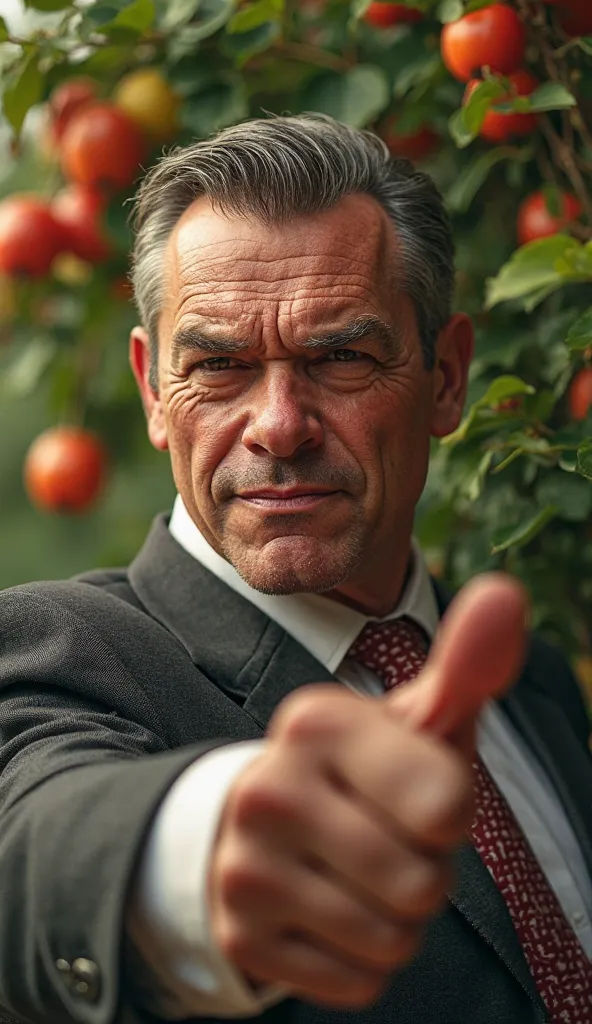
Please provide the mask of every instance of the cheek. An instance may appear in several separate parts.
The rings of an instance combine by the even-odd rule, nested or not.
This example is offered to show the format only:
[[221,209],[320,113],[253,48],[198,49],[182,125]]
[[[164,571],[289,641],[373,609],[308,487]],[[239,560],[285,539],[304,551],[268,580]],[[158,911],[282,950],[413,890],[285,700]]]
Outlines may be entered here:
[[176,475],[191,475],[199,488],[208,490],[214,472],[229,454],[240,435],[240,425],[235,417],[229,416],[228,407],[222,408],[222,403],[204,401],[193,391],[179,388],[170,390],[166,399],[166,408],[170,449]]
[[411,487],[416,475],[421,478],[425,473],[425,466],[429,456],[431,409],[431,386],[428,381],[416,382],[402,382],[400,387],[389,389],[388,393],[376,398],[375,402],[369,407],[369,419],[365,433],[367,446],[372,445],[379,456],[377,461],[386,477],[396,476],[399,481]]

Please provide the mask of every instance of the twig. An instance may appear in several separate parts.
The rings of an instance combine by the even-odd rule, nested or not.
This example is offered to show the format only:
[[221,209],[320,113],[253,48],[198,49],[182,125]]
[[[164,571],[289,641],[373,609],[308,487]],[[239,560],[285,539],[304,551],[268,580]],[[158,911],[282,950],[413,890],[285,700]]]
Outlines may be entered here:
[[274,49],[279,50],[284,57],[330,69],[340,73],[349,71],[353,65],[352,61],[316,46],[312,44],[292,41],[277,43]]
[[[592,152],[592,135],[579,106],[561,112],[561,134],[556,130],[551,119],[546,114],[540,115],[540,126],[551,152],[551,161],[540,160],[540,166],[545,166],[545,179],[557,184],[557,167],[563,172],[581,203],[587,219],[592,224],[592,196],[584,176],[588,171],[588,162],[578,153],[577,136]],[[515,0],[529,37],[537,52],[549,80],[560,84],[573,93],[577,88],[573,70],[566,59],[571,50],[567,45],[558,48],[555,43],[555,32],[548,23],[546,11],[540,0],[533,5],[532,0]]]
[[588,219],[592,222],[592,198],[589,193],[582,175],[575,161],[573,150],[555,130],[549,117],[543,114],[540,118],[540,126],[555,159],[564,170],[570,181],[572,186],[580,201]]

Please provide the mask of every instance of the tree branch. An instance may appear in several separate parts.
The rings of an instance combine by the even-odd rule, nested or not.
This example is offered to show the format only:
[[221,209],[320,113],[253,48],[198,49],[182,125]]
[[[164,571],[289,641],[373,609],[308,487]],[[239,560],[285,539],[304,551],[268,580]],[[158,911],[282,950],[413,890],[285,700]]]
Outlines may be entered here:
[[326,68],[341,73],[349,71],[353,67],[353,62],[312,44],[293,41],[279,42],[273,47],[285,57]]
[[[585,178],[589,170],[587,161],[580,154],[580,142],[592,150],[592,135],[583,115],[581,101],[578,106],[561,112],[561,131],[557,131],[551,118],[545,114],[540,115],[540,126],[550,151],[551,160],[539,159],[539,165],[544,172],[544,178],[554,184],[558,184],[557,167],[563,173],[580,201],[587,220],[592,226],[592,194]],[[574,47],[570,45],[557,46],[557,30],[549,23],[547,10],[541,0],[514,0],[525,26],[529,42],[536,51],[548,80],[562,85],[577,97],[578,72],[567,62]],[[590,229],[586,226],[583,231],[588,239],[590,236]]]

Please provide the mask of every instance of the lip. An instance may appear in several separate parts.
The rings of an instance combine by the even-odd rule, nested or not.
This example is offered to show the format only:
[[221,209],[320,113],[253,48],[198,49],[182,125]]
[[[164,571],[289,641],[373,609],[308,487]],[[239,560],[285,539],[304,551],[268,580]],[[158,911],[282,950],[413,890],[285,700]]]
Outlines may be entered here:
[[282,490],[267,489],[259,491],[252,491],[240,493],[236,496],[250,505],[272,512],[307,511],[314,508],[324,501],[341,493],[340,491],[314,488],[299,487]]
[[296,487],[281,489],[277,488],[264,488],[266,489],[239,492],[238,496],[245,499],[262,498],[278,500],[284,500],[302,496],[323,496],[336,493],[336,489],[321,488],[313,486],[300,485]]

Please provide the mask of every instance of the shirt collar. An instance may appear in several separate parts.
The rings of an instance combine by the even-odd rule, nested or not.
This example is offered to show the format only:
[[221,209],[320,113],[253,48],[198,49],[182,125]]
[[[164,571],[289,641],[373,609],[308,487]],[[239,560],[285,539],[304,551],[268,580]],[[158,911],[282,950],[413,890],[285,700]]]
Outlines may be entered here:
[[[235,568],[210,546],[189,515],[180,496],[177,496],[168,528],[176,541],[206,568],[278,624],[316,658],[331,674],[335,673],[361,630],[373,618],[321,595],[301,594],[282,596],[266,595],[249,586],[239,575]],[[431,639],[439,622],[439,612],[424,557],[415,539],[412,540],[411,571],[397,608],[382,621],[407,616],[420,625]]]

